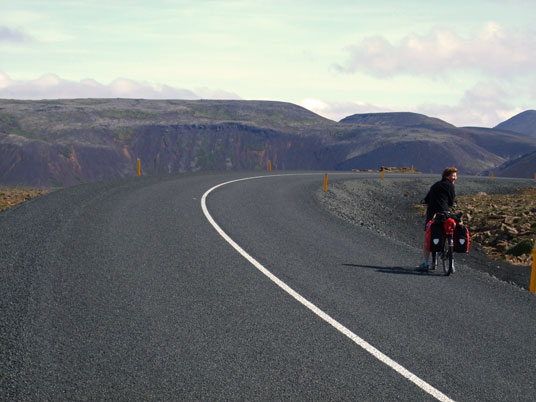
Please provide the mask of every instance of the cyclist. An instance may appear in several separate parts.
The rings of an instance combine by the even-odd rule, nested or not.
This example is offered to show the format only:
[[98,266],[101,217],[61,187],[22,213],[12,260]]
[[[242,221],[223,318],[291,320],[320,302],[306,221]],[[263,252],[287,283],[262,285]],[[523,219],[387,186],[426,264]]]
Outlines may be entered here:
[[[453,167],[447,167],[442,174],[442,180],[433,184],[423,201],[427,206],[425,226],[425,232],[426,230],[426,224],[433,218],[436,213],[449,210],[449,208],[453,206],[455,201],[455,191],[454,184],[457,178],[457,168]],[[426,243],[426,233],[423,249],[423,254],[424,260],[422,264],[417,267],[417,271],[424,272],[429,271],[429,257],[430,251]]]

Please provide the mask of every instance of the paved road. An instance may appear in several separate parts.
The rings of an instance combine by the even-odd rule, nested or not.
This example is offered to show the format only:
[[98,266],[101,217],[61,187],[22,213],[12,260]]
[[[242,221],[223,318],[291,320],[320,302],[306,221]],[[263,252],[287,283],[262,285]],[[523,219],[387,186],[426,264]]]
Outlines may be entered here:
[[[100,183],[56,192],[0,214],[0,308],[0,397],[4,400],[380,400],[435,400],[430,394],[389,367],[292,298],[234,250],[210,225],[201,208],[201,196],[214,185],[249,175],[247,174],[202,174]],[[466,268],[447,278],[436,275],[416,275],[413,268],[420,258],[420,251],[341,222],[324,211],[310,194],[322,184],[323,174],[261,178],[233,183],[214,190],[207,198],[207,209],[224,231],[261,264],[310,302],[426,383],[454,400],[533,400],[536,393],[536,296]]]

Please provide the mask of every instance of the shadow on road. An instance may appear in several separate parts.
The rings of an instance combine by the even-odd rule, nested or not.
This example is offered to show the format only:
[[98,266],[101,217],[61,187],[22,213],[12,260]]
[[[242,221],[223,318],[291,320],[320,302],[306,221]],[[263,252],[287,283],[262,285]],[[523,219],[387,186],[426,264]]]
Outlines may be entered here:
[[425,272],[426,273],[416,271],[415,268],[416,267],[386,266],[358,265],[359,264],[342,264],[343,266],[361,268],[374,269],[382,273],[396,274],[409,275],[420,275],[439,276],[443,276],[442,272],[438,271],[437,269],[433,271]]

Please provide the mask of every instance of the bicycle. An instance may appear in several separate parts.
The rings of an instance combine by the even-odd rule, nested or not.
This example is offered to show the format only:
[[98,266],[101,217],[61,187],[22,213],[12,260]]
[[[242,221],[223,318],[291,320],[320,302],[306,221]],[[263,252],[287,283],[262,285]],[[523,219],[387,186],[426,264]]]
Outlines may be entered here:
[[460,223],[462,213],[455,214],[445,210],[444,212],[438,213],[434,219],[437,219],[443,223],[444,237],[442,240],[442,246],[441,251],[432,251],[431,254],[432,257],[431,262],[430,269],[434,271],[438,263],[438,256],[441,261],[443,272],[445,276],[449,276],[450,274],[455,272],[454,261],[454,232],[456,225]]

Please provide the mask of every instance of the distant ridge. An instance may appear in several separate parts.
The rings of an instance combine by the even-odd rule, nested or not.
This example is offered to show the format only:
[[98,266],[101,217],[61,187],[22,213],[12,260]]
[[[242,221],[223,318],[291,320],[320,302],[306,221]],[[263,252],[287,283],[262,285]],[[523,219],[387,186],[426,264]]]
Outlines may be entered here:
[[495,170],[495,174],[498,176],[511,177],[532,178],[536,172],[536,151],[535,151],[521,157],[507,162]]
[[[536,150],[536,137],[507,130],[476,128],[458,128],[442,120],[411,112],[357,114],[336,122],[320,116],[302,107],[289,103],[268,101],[218,100],[72,99],[29,101],[0,99],[0,185],[14,185],[38,187],[62,187],[88,182],[135,175],[139,157],[143,176],[214,170],[266,170],[269,164],[275,170],[327,170],[378,169],[382,166],[414,166],[416,170],[426,173],[439,173],[447,166],[456,166],[465,175],[496,171],[504,163]],[[530,158],[522,170],[508,170],[507,174],[536,173],[535,162]]]
[[533,137],[536,137],[536,110],[528,110],[518,114],[494,127],[498,129],[511,131]]
[[394,112],[390,113],[375,113],[357,114],[349,116],[341,120],[340,123],[350,123],[366,125],[392,126],[405,127],[414,127],[436,129],[445,129],[454,128],[456,127],[442,120],[417,113],[405,112]]

